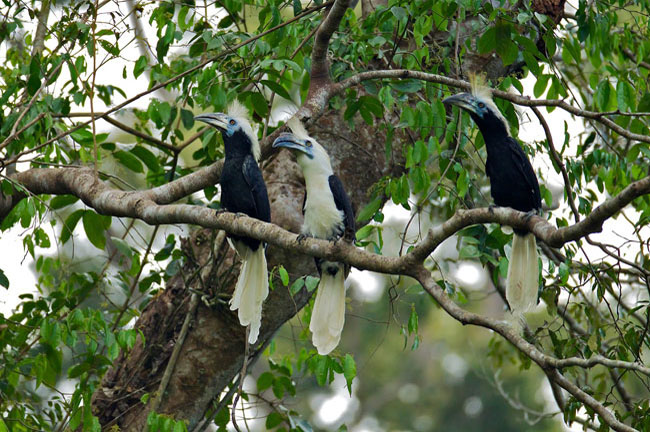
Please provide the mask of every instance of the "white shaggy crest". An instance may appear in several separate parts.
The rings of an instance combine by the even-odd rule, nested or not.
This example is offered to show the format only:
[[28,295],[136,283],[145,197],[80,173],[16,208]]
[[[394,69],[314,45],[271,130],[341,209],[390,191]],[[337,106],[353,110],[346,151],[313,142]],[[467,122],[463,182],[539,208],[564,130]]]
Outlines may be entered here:
[[294,116],[287,121],[287,125],[295,136],[300,139],[311,139],[307,131],[302,123],[298,118],[299,117]]
[[505,125],[508,135],[510,134],[509,124],[494,102],[492,96],[492,89],[487,86],[485,76],[481,74],[470,74],[469,77],[472,95],[484,102]]
[[256,161],[259,161],[261,155],[261,151],[256,131],[252,127],[250,116],[245,106],[240,103],[237,99],[234,99],[228,107],[227,114],[238,122],[243,130],[250,138],[252,145],[252,152]]

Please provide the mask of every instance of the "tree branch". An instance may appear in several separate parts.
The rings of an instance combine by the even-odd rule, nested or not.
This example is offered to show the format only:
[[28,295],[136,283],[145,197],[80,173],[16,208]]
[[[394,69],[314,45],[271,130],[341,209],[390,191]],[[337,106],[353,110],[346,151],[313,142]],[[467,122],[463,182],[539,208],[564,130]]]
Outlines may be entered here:
[[319,90],[321,86],[330,82],[329,73],[329,63],[327,57],[329,43],[333,34],[337,29],[349,5],[349,0],[336,0],[334,3],[327,16],[322,22],[316,34],[312,52],[311,84],[310,89]]
[[[94,114],[95,120],[100,118],[119,129],[124,131],[154,145],[159,148],[163,148],[174,152],[178,151],[177,147],[154,137],[137,130],[123,123],[118,121],[104,113],[96,112]],[[71,113],[66,115],[58,114],[53,115],[54,118],[93,117],[92,113],[81,112],[79,113]]]
[[517,333],[513,327],[505,322],[475,314],[459,307],[449,298],[433,279],[429,270],[420,265],[414,275],[426,292],[433,297],[450,316],[463,324],[472,324],[490,329],[498,333],[538,365],[559,385],[570,393],[577,399],[597,412],[604,421],[616,431],[633,432],[637,430],[618,421],[614,415],[599,402],[564,377],[557,369],[562,367],[562,362],[574,361],[573,366],[578,366],[578,361],[584,360],[575,358],[559,360],[540,351],[536,347],[525,340]]
[[[425,290],[454,318],[462,323],[486,327],[498,333],[545,370],[572,367],[590,368],[597,365],[634,370],[650,376],[650,369],[637,363],[614,360],[598,355],[585,359],[575,357],[559,359],[545,354],[522,338],[514,328],[507,323],[466,311],[458,306],[442,291],[421,263],[440,243],[463,227],[477,223],[496,222],[520,228],[526,227],[548,243],[556,245],[579,238],[594,227],[600,227],[603,221],[643,192],[650,193],[650,176],[629,186],[616,197],[610,199],[597,208],[586,218],[573,226],[557,229],[537,215],[526,222],[522,212],[504,208],[459,211],[449,220],[429,231],[426,238],[409,253],[400,257],[390,257],[373,254],[342,242],[333,244],[329,241],[309,238],[298,244],[296,235],[277,226],[244,216],[227,213],[216,214],[213,209],[182,204],[166,205],[160,203],[171,202],[183,196],[179,191],[187,191],[191,182],[184,184],[185,177],[158,188],[145,191],[127,192],[112,189],[105,183],[97,179],[90,168],[65,168],[61,169],[36,169],[17,174],[15,178],[33,193],[62,194],[74,194],[100,213],[116,216],[137,218],[154,225],[161,224],[186,223],[224,230],[232,234],[244,235],[265,241],[280,248],[335,261],[343,261],[358,268],[387,273],[409,275],[417,278]],[[619,422],[599,403],[556,372],[553,379],[578,399],[593,409],[615,430],[628,431],[635,430]]]
[[574,215],[575,221],[578,222],[580,217],[578,209],[575,204],[574,195],[566,168],[561,157],[555,148],[551,132],[547,122],[537,107],[530,107],[538,119],[544,130],[549,148],[551,157],[560,170],[564,181],[565,191],[567,196],[567,200]]
[[[629,185],[617,195],[605,201],[579,223],[558,229],[539,216],[527,218],[525,214],[509,208],[482,208],[467,210],[458,210],[455,215],[443,223],[430,229],[423,241],[414,247],[411,252],[401,257],[389,257],[372,254],[342,243],[331,245],[327,241],[312,239],[296,244],[294,235],[274,225],[243,216],[228,214],[215,215],[213,210],[202,207],[181,204],[167,205],[205,187],[217,183],[222,164],[216,163],[199,171],[156,188],[142,191],[122,191],[113,189],[107,184],[95,178],[91,168],[34,169],[11,176],[32,194],[73,194],[99,213],[119,217],[130,217],[140,219],[152,225],[186,223],[210,228],[223,229],[232,234],[249,236],[281,247],[314,256],[346,262],[360,268],[387,273],[407,273],[412,264],[423,261],[438,245],[461,229],[471,225],[491,222],[529,230],[546,243],[554,247],[560,247],[565,244],[601,230],[603,223],[636,198],[650,192],[650,176]],[[0,217],[4,217],[15,203],[10,195],[0,202]]]
[[[215,56],[199,63],[183,72],[140,93],[109,109],[102,114],[92,118],[99,119],[109,115],[129,105],[139,99],[171,84],[198,70],[228,54],[269,34],[323,8],[330,6],[333,2],[327,2],[322,4],[306,9],[301,13],[292,18],[269,29],[252,37],[232,46],[228,47],[222,52]],[[2,162],[6,166],[13,164],[19,160],[23,155],[34,152],[90,124],[93,120],[91,119],[61,132],[54,137],[32,148],[23,151]],[[102,5],[108,2],[106,0]],[[12,139],[16,139],[15,135]]]
[[[576,116],[582,117],[593,120],[602,124],[620,135],[632,140],[650,143],[650,136],[633,133],[617,124],[612,120],[606,117],[607,113],[584,110],[574,107],[563,100],[547,99],[541,99],[537,100],[495,89],[493,95],[521,106],[534,107],[539,106],[558,107]],[[466,90],[470,90],[470,84],[464,81],[419,71],[401,69],[397,70],[379,70],[363,72],[357,74],[331,86],[327,97],[330,98],[348,88],[366,80],[379,79],[406,79],[411,78],[441,84]]]

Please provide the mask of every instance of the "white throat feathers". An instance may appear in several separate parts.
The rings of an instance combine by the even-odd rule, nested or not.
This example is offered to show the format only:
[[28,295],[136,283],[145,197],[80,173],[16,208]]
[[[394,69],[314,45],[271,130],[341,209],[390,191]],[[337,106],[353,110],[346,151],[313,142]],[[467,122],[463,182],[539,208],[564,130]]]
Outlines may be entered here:
[[301,152],[297,152],[297,162],[302,168],[305,181],[307,195],[304,207],[304,221],[301,232],[317,238],[330,239],[335,237],[338,232],[342,231],[341,226],[344,220],[344,213],[337,209],[329,183],[329,178],[333,173],[329,156],[323,147],[309,135],[304,127],[298,119],[293,118],[286,123],[296,138],[310,141],[312,146],[313,159]]
[[333,174],[333,171],[328,153],[316,140],[309,135],[304,126],[297,117],[293,117],[287,121],[287,125],[290,129],[295,137],[302,140],[309,140],[312,146],[313,158],[309,158],[306,154],[298,151],[297,158],[297,163],[301,166],[306,179],[309,173],[311,177],[317,174],[328,176]]

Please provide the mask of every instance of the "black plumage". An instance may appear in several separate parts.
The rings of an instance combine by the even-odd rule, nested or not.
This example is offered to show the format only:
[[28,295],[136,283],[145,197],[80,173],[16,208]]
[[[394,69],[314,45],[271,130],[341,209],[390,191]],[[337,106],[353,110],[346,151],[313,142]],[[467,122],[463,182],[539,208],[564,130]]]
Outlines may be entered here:
[[[256,135],[253,131],[245,108],[236,101],[230,106],[228,115],[221,113],[199,115],[195,118],[220,130],[224,141],[225,158],[220,180],[222,208],[230,212],[241,213],[266,222],[270,222],[271,212],[266,187],[260,170],[256,161],[259,157],[260,150]],[[265,249],[260,247],[261,241],[246,236],[228,235],[233,247],[242,260],[241,268],[230,303],[231,310],[237,310],[240,323],[244,326],[249,326],[249,343],[253,343],[257,340],[261,326],[263,302],[268,294],[268,276]]]
[[[242,213],[266,222],[270,222],[271,214],[266,187],[260,170],[251,152],[246,153],[241,150],[251,146],[245,142],[249,138],[242,132],[236,132],[231,138],[224,135],[225,159],[220,180],[221,188],[221,203],[223,208],[230,212]],[[261,241],[250,238],[231,235],[233,239],[241,241],[254,250],[258,248]]]
[[[487,151],[486,172],[490,180],[491,194],[495,204],[499,206],[508,207],[524,212],[535,212],[541,210],[541,195],[538,181],[529,159],[517,141],[510,135],[507,122],[492,100],[490,91],[475,79],[472,85],[472,93],[461,93],[445,99],[444,103],[458,106],[468,112],[478,127],[484,139]],[[532,308],[536,304],[539,272],[535,237],[526,230],[516,229],[512,247],[506,285],[506,298],[513,312],[522,313]]]
[[[537,211],[541,210],[541,196],[537,177],[527,156],[517,141],[509,135],[501,120],[493,114],[489,113],[481,117],[471,112],[472,117],[477,124],[483,136],[487,148],[486,173],[490,179],[491,195],[496,205],[515,209],[524,212]],[[527,231],[515,230],[519,233],[524,233]]]
[[351,202],[340,179],[336,175],[332,174],[328,179],[329,186],[337,209],[344,212],[343,231],[334,239],[329,240],[337,240],[342,236],[349,240],[354,240],[355,233],[356,231],[354,213]]

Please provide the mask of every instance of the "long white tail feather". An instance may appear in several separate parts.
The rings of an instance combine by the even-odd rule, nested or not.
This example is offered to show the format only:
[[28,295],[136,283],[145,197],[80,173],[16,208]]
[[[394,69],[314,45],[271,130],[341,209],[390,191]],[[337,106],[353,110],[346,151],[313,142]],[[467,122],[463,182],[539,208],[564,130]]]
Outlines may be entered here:
[[344,325],[345,315],[345,278],[343,265],[339,264],[339,270],[334,277],[326,272],[322,273],[313,309],[309,328],[312,333],[312,343],[317,349],[319,354],[325,355],[331,352],[339,343]]
[[249,338],[249,343],[253,343],[257,340],[261,324],[262,310],[262,305],[268,294],[268,285],[267,264],[264,249],[261,245],[256,251],[252,251],[251,249],[239,242],[233,242],[232,244],[235,248],[242,259],[242,263],[240,272],[230,304],[230,310],[238,310],[238,317],[241,325],[246,326],[250,325]]
[[538,293],[538,257],[535,237],[531,232],[523,236],[514,234],[511,254],[506,283],[506,298],[513,314],[520,314],[528,311],[536,305]]

